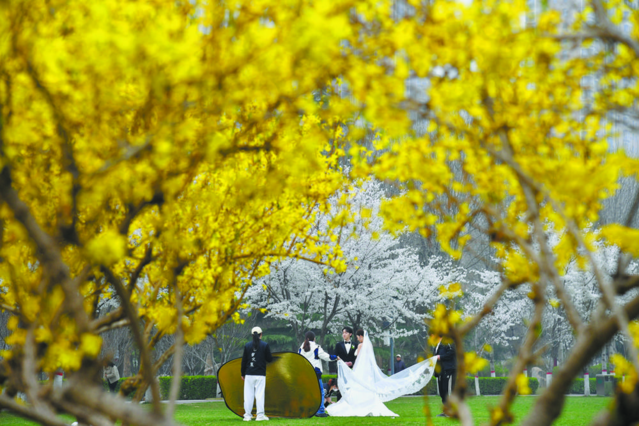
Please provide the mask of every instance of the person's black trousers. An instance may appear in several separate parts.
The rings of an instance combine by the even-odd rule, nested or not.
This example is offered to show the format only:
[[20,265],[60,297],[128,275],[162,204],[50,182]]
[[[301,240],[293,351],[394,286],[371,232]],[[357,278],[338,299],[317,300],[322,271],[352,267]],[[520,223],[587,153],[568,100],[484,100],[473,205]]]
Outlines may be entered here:
[[449,371],[442,372],[440,376],[437,378],[438,384],[439,393],[442,399],[442,403],[445,404],[447,400],[448,396],[449,383],[452,379],[451,390],[454,389],[456,380],[456,370],[447,370]]

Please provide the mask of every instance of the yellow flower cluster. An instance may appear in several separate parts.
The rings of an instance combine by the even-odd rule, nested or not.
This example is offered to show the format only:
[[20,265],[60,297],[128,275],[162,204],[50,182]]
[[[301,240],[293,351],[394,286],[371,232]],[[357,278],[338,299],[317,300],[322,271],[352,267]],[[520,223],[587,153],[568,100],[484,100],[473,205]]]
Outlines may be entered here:
[[520,394],[524,395],[528,395],[532,393],[532,391],[529,385],[529,379],[526,375],[522,374],[518,374],[516,380],[517,388],[517,392]]
[[[130,308],[130,325],[144,324],[150,345],[181,327],[187,343],[197,343],[234,315],[248,286],[269,273],[269,263],[286,256],[325,264],[327,274],[343,272],[347,266],[333,234],[315,235],[315,211],[326,211],[328,198],[347,184],[341,165],[346,151],[351,157],[351,176],[397,182],[402,189],[381,206],[388,230],[396,234],[406,230],[437,236],[442,249],[458,259],[472,238],[471,229],[480,223],[502,263],[504,275],[514,283],[539,281],[540,270],[523,246],[535,240],[533,221],[564,236],[553,252],[558,270],[580,255],[578,238],[566,236],[569,223],[575,226],[589,245],[596,236],[588,233],[606,198],[617,191],[619,176],[639,176],[639,160],[608,152],[606,138],[612,134],[604,119],[609,105],[634,105],[638,91],[630,85],[619,88],[618,81],[633,81],[639,61],[629,49],[620,48],[612,58],[599,53],[588,59],[563,57],[560,42],[546,35],[557,33],[561,17],[555,12],[542,13],[534,29],[521,18],[530,15],[525,0],[471,2],[466,7],[454,1],[411,2],[411,14],[399,18],[387,0],[305,0],[155,1],[151,2],[55,0],[44,3],[12,0],[0,2],[0,167],[0,191],[13,191],[24,205],[1,204],[0,304],[13,313],[7,358],[19,354],[30,329],[41,348],[37,369],[75,368],[100,356],[100,331],[112,325],[97,322],[96,306],[116,293]],[[584,118],[584,78],[603,65],[610,72],[601,78],[602,93]],[[601,232],[605,239],[638,256],[637,233],[613,224]],[[432,333],[446,334],[462,320],[461,312],[437,305],[430,323]],[[406,90],[407,79],[428,79],[427,94]],[[331,219],[334,227],[348,226],[354,215],[347,211]],[[454,283],[441,292],[448,298],[461,296],[461,287]],[[493,421],[509,421],[508,414],[494,409]],[[418,132],[412,118],[418,116],[429,122]],[[577,17],[575,29],[586,22],[586,14]],[[636,34],[638,14],[630,13]]]
[[[329,197],[347,183],[339,162],[346,144],[345,125],[360,107],[342,98],[328,106],[316,97],[320,92],[332,97],[341,89],[337,77],[350,75],[356,60],[343,53],[344,39],[357,39],[358,29],[351,26],[350,1],[281,3],[277,1],[154,2],[54,0],[45,6],[14,0],[0,4],[0,140],[0,164],[11,176],[11,184],[34,218],[28,230],[7,204],[1,204],[0,303],[15,314],[7,342],[14,347],[4,357],[18,355],[32,325],[36,342],[43,345],[37,368],[75,370],[85,361],[92,362],[103,352],[95,306],[117,294],[130,300],[133,312],[130,324],[145,323],[151,347],[163,335],[175,333],[180,322],[186,343],[198,343],[227,320],[242,321],[235,313],[248,286],[269,272],[269,263],[283,257],[295,257],[326,264],[328,273],[343,272],[347,266],[339,248],[329,244],[331,235],[314,235],[315,211],[324,207]],[[34,239],[35,227],[51,235],[53,244],[41,247]],[[57,254],[54,270],[42,254],[45,249]],[[345,215],[335,226],[348,224],[352,217]],[[184,314],[178,319],[178,295]],[[82,299],[72,310],[72,296]]]
[[439,290],[440,296],[448,299],[452,299],[457,297],[461,297],[463,294],[462,288],[460,283],[452,283],[446,286],[440,286]]
[[460,323],[462,319],[462,312],[455,310],[448,310],[444,304],[438,304],[432,314],[432,319],[428,320],[427,321],[431,335],[429,339],[429,345],[434,346],[437,344],[438,336],[445,336],[450,332],[451,328]]
[[619,388],[626,393],[630,393],[634,392],[639,381],[639,377],[632,363],[627,360],[620,354],[615,354],[611,356],[611,361],[615,368],[615,375],[620,378],[624,377],[624,380],[620,380],[618,383]]
[[[620,175],[638,176],[639,162],[626,156],[623,152],[609,153],[606,137],[613,135],[605,119],[609,99],[597,98],[595,108],[585,118],[580,115],[588,96],[582,83],[594,67],[604,64],[603,54],[584,59],[561,57],[561,43],[548,35],[557,32],[562,17],[555,11],[540,13],[534,28],[521,18],[531,14],[524,0],[501,1],[489,0],[463,6],[456,2],[435,2],[429,7],[416,7],[414,14],[398,23],[380,19],[379,27],[357,46],[375,59],[392,52],[395,73],[387,75],[380,86],[388,91],[354,91],[355,99],[367,106],[362,113],[374,128],[379,129],[375,147],[385,149],[372,155],[362,145],[350,150],[356,164],[352,170],[355,175],[374,174],[377,178],[402,184],[405,191],[387,201],[382,208],[389,230],[396,232],[406,229],[428,235],[435,234],[443,250],[458,259],[471,238],[470,225],[477,226],[477,216],[487,223],[485,230],[502,262],[503,274],[514,283],[539,281],[538,265],[520,245],[535,239],[531,218],[538,214],[539,223],[563,237],[554,249],[554,266],[560,271],[574,258],[585,264],[578,240],[567,231],[568,220],[581,232],[584,240],[592,242],[591,224],[598,219],[603,200],[616,192]],[[390,95],[393,77],[401,81],[405,67],[412,70],[414,78],[428,78],[426,93],[395,98]],[[636,232],[614,224],[603,235],[627,252],[638,253]],[[623,49],[615,59],[615,77],[632,78],[637,61],[631,53]],[[610,95],[619,95],[619,104],[627,105],[637,99],[636,88],[615,86],[610,75]],[[425,107],[425,132],[419,133],[400,111],[413,106],[418,116]],[[420,95],[428,95],[427,105],[419,102]],[[384,35],[387,44],[380,43],[380,35]],[[637,20],[637,14],[629,11],[628,15]],[[575,25],[585,22],[586,13]]]
[[466,366],[466,370],[471,374],[474,374],[478,372],[488,365],[488,360],[480,357],[474,352],[465,352],[464,355],[464,362]]

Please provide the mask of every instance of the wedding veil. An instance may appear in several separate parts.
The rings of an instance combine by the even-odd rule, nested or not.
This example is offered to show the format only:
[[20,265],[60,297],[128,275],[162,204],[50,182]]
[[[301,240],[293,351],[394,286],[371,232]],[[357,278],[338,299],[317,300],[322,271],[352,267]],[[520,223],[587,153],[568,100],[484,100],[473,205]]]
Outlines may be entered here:
[[404,395],[415,393],[425,387],[434,374],[437,357],[432,357],[391,376],[386,375],[377,367],[372,344],[366,331],[363,342],[352,371],[342,360],[338,361],[338,383],[341,394],[351,404],[359,400],[363,397],[362,393],[373,393],[383,402],[389,401]]

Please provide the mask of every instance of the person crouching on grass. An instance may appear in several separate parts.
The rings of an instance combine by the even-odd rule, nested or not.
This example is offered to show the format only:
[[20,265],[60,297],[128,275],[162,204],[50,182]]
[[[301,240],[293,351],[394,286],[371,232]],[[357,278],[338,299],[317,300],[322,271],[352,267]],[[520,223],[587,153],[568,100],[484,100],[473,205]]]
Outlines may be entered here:
[[341,394],[337,386],[337,380],[336,378],[332,378],[328,380],[327,385],[327,389],[325,397],[325,407],[333,403],[332,398],[333,395],[337,396],[338,400],[338,402],[341,397]]
[[252,341],[247,343],[244,348],[241,366],[241,376],[244,381],[244,421],[250,421],[252,418],[253,403],[255,399],[256,412],[256,421],[266,421],[270,419],[266,417],[264,408],[265,394],[266,363],[273,360],[269,345],[265,342],[261,341],[262,331],[260,327],[254,327],[252,330]]
[[317,417],[326,417],[329,415],[325,412],[324,397],[324,389],[322,379],[322,365],[321,360],[330,361],[335,361],[340,358],[335,355],[330,355],[327,353],[319,346],[315,342],[315,334],[311,331],[307,331],[305,334],[305,340],[298,352],[300,354],[304,356],[311,364],[314,367],[319,383],[321,395],[321,402],[320,407],[316,414]]

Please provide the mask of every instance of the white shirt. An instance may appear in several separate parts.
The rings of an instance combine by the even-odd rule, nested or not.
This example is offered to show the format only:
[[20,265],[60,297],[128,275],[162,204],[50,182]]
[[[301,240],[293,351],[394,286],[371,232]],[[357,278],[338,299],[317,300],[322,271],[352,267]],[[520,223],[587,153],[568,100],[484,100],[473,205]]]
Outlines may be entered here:
[[311,363],[313,367],[319,369],[319,371],[322,371],[322,364],[320,360],[329,361],[335,361],[337,357],[334,355],[330,355],[327,353],[318,345],[314,341],[310,341],[310,351],[306,352],[303,348],[303,344],[300,348],[298,352],[302,355]]

